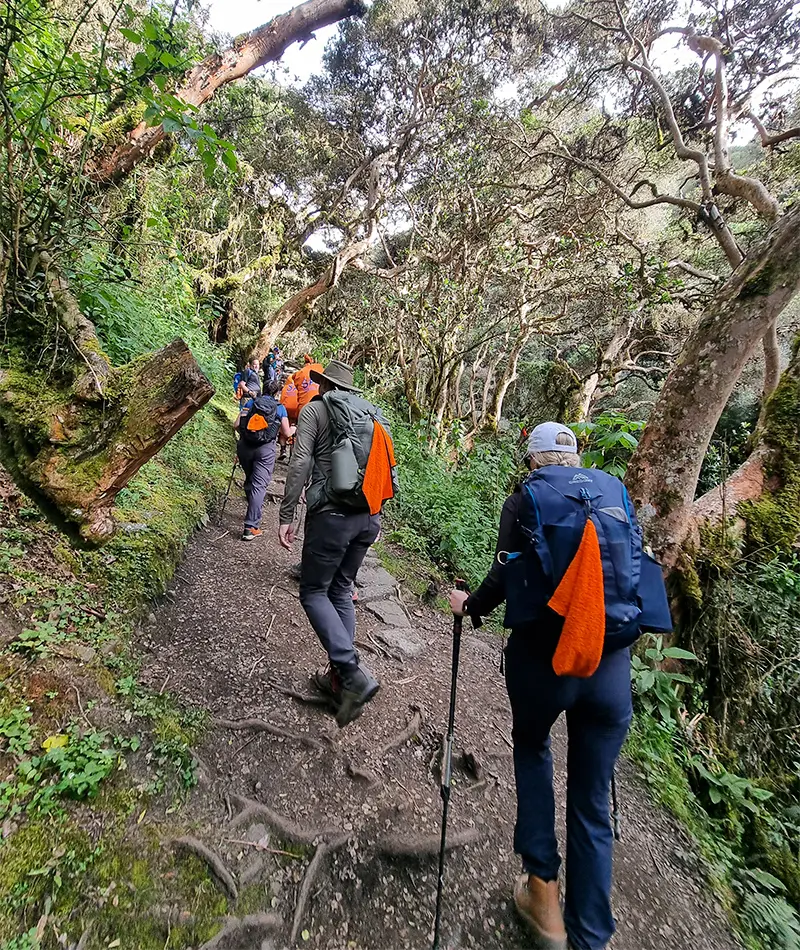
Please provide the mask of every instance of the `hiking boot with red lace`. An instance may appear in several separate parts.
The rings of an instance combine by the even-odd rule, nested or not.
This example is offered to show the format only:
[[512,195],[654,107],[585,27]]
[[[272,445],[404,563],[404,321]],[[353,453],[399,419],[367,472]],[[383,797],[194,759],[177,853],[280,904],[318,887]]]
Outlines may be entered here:
[[380,685],[367,667],[360,663],[355,663],[347,665],[337,665],[336,670],[341,687],[340,694],[339,706],[336,716],[338,727],[343,728],[350,723],[360,715],[365,705],[373,699],[379,690]]
[[558,884],[556,880],[547,882],[531,874],[523,874],[518,878],[514,892],[514,901],[518,912],[528,926],[534,938],[536,950],[568,950],[567,936],[559,901]]
[[337,709],[341,703],[341,682],[336,670],[330,666],[318,669],[311,677],[312,686],[331,700]]
[[243,532],[242,537],[242,541],[252,541],[261,536],[262,532],[260,529],[251,527],[246,527]]

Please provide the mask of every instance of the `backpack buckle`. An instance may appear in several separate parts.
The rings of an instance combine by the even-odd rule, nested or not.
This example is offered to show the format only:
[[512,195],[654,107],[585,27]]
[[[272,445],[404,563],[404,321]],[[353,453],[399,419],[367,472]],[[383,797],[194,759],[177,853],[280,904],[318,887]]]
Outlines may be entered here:
[[587,514],[588,515],[592,512],[592,500],[591,496],[586,488],[581,488],[579,491],[580,496],[583,501]]

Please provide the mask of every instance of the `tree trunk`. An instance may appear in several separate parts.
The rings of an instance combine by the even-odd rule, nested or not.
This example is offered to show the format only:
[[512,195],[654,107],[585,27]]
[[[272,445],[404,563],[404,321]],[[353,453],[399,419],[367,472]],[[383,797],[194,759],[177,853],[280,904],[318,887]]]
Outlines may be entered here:
[[[44,380],[41,388],[31,380],[24,370],[7,369],[0,372],[0,456],[19,484],[41,504],[44,510],[72,535],[79,534],[83,541],[95,544],[108,540],[114,532],[112,509],[116,496],[145,462],[155,455],[192,415],[210,399],[214,391],[183,340],[177,339],[161,350],[118,368],[111,368],[89,338],[91,325],[75,309],[70,317],[82,320],[82,345],[95,359],[77,364],[81,371],[76,379]],[[48,399],[34,398],[44,388]]]
[[781,361],[780,348],[776,321],[765,335],[763,339],[763,344],[765,365],[762,398],[764,405],[779,384],[781,369],[780,365]]
[[[176,97],[190,106],[199,106],[211,99],[220,87],[243,77],[255,69],[280,58],[288,47],[296,42],[310,40],[314,31],[348,17],[364,15],[365,8],[361,0],[307,0],[286,13],[275,17],[267,23],[241,38],[226,52],[208,57],[189,72],[184,83],[175,93]],[[94,157],[88,170],[90,177],[100,184],[112,184],[129,174],[133,168],[153,151],[166,135],[163,125],[149,126],[143,122],[130,132],[127,141],[108,154],[100,154]]]
[[264,358],[282,332],[297,330],[303,323],[318,299],[337,286],[344,269],[368,251],[374,241],[375,229],[373,224],[366,237],[350,243],[338,252],[316,281],[299,291],[287,300],[269,319],[261,330],[253,353],[261,359]]
[[525,345],[533,332],[533,328],[524,324],[508,357],[506,365],[495,385],[495,389],[484,418],[483,427],[491,431],[496,431],[500,419],[502,415],[503,406],[508,390],[517,377],[518,363]]
[[716,425],[744,365],[800,285],[800,207],[779,220],[724,285],[688,339],[676,365],[666,381],[625,477],[652,544],[668,562],[674,561],[687,529],[701,464]]
[[770,397],[765,402],[755,436],[757,444],[751,455],[727,480],[696,500],[692,506],[691,519],[693,526],[720,521],[724,517],[732,517],[739,514],[737,508],[741,503],[759,499],[766,492],[775,493],[797,478],[796,471],[800,450],[800,338],[795,341],[793,356]]
[[600,356],[596,370],[582,383],[578,398],[579,420],[588,420],[591,408],[597,396],[597,392],[603,377],[603,371],[618,359],[630,335],[630,324],[627,322],[616,329],[612,337]]

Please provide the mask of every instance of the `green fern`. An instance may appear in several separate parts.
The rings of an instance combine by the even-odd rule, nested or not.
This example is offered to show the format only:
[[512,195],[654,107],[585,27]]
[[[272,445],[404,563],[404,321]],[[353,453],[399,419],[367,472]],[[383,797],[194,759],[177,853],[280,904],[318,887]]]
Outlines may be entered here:
[[800,950],[800,918],[794,908],[783,897],[762,893],[750,893],[745,896],[742,911],[742,916],[752,932],[760,937],[767,946],[776,950]]

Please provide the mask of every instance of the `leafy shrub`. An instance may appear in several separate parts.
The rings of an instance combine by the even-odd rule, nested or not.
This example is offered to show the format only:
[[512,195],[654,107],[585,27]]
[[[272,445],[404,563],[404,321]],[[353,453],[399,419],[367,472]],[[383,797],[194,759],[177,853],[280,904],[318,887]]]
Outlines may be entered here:
[[426,541],[427,554],[448,567],[474,585],[482,579],[492,562],[502,504],[513,485],[518,469],[510,439],[478,442],[470,453],[459,455],[446,447],[438,451],[431,449],[422,428],[394,419],[392,423],[401,489],[398,501],[389,508],[391,525],[398,539],[410,540],[414,550],[420,552]]
[[583,464],[587,467],[599,468],[619,478],[623,477],[629,461],[638,444],[638,435],[644,428],[646,422],[631,420],[621,413],[609,413],[597,417],[594,421],[578,422],[570,425],[584,447],[582,458]]

